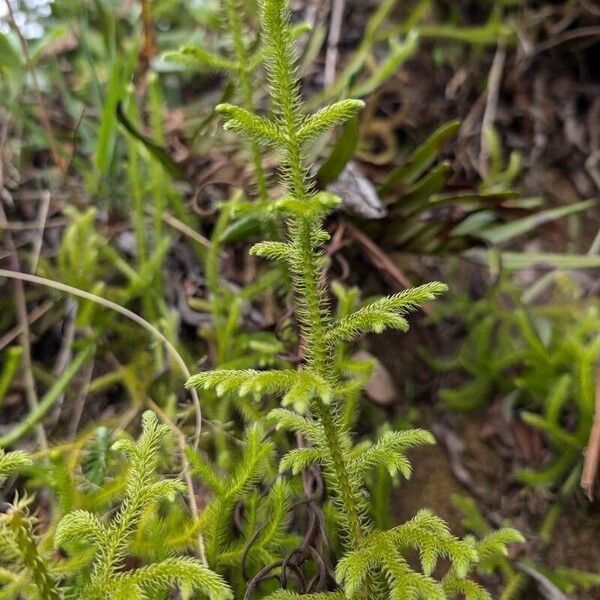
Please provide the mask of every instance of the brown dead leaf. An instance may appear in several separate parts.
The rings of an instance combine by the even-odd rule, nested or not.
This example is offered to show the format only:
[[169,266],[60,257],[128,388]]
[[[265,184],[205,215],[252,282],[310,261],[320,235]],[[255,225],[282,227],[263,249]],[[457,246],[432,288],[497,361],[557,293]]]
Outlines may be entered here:
[[382,406],[391,406],[398,397],[398,391],[391,376],[388,371],[378,359],[371,354],[365,351],[359,351],[352,357],[356,360],[363,361],[374,361],[376,365],[374,371],[365,388],[366,395],[374,402]]

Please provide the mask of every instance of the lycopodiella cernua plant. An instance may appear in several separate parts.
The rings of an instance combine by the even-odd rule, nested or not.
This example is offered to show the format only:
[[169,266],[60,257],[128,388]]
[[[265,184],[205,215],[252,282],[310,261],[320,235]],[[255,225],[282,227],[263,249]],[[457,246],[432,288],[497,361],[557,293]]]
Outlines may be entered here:
[[[296,71],[289,12],[286,0],[264,0],[261,9],[261,22],[272,103],[270,116],[260,116],[247,109],[223,103],[217,107],[227,129],[241,133],[255,143],[275,147],[282,153],[281,180],[287,193],[273,207],[286,221],[287,233],[285,241],[265,241],[252,246],[251,254],[282,263],[290,274],[304,357],[298,370],[220,370],[202,373],[190,379],[187,386],[244,396],[280,395],[283,407],[272,410],[269,417],[279,428],[302,436],[306,443],[284,455],[279,470],[297,473],[315,465],[322,469],[335,506],[335,521],[342,530],[344,549],[335,571],[340,590],[325,594],[313,594],[310,598],[347,598],[446,599],[462,595],[469,599],[489,598],[485,590],[466,575],[489,552],[504,552],[506,544],[520,539],[520,535],[506,528],[480,541],[454,538],[443,521],[428,511],[421,511],[411,520],[390,530],[376,530],[371,522],[367,483],[371,469],[382,465],[392,474],[411,474],[406,452],[412,446],[434,442],[430,434],[422,430],[392,431],[383,434],[375,443],[355,445],[346,420],[342,419],[345,399],[353,382],[336,361],[340,347],[370,332],[379,333],[386,329],[407,330],[406,314],[445,291],[445,284],[432,283],[373,301],[336,320],[328,302],[329,291],[325,282],[326,260],[321,249],[329,237],[322,223],[340,200],[328,193],[315,191],[308,176],[309,168],[304,155],[309,143],[333,127],[355,116],[364,104],[358,100],[341,100],[310,115],[304,115]],[[415,569],[405,556],[412,549],[420,554],[421,569]],[[438,576],[436,565],[442,556],[450,562],[445,574]],[[294,598],[295,591],[276,592],[273,598]]]
[[[177,479],[159,478],[157,468],[161,446],[169,432],[167,426],[159,424],[155,415],[148,410],[143,417],[143,431],[138,442],[123,438],[114,445],[115,451],[123,452],[129,460],[125,497],[114,515],[98,515],[82,509],[69,511],[60,521],[57,528],[39,539],[35,532],[37,520],[29,511],[30,500],[22,498],[4,506],[0,518],[0,590],[3,598],[38,598],[48,600],[77,597],[87,600],[166,598],[173,587],[201,593],[213,600],[228,600],[233,597],[230,588],[224,580],[195,557],[175,554],[168,541],[164,541],[167,556],[134,569],[123,569],[126,559],[132,556],[132,539],[148,511],[156,513],[161,502],[169,506],[186,487]],[[21,451],[5,453],[0,449],[0,485],[5,476],[29,466],[32,461]],[[67,560],[56,561],[56,554],[52,556],[52,545],[48,543],[53,538],[55,547],[70,556]]]
[[[252,202],[237,194],[221,209],[204,262],[207,300],[201,307],[211,318],[210,331],[203,331],[215,369],[190,378],[187,385],[205,391],[203,400],[212,430],[207,454],[185,445],[185,434],[171,420],[174,410],[148,394],[161,417],[177,434],[187,459],[182,470],[187,483],[162,475],[173,445],[169,429],[151,412],[145,412],[137,441],[118,431],[115,445],[106,427],[82,434],[70,444],[42,452],[32,464],[26,453],[0,451],[0,485],[5,474],[29,474],[35,485],[44,486],[51,501],[39,505],[39,516],[26,495],[0,505],[0,598],[165,600],[175,594],[188,600],[267,599],[405,600],[490,599],[489,593],[470,576],[506,553],[506,546],[522,538],[509,528],[462,539],[454,536],[444,522],[427,509],[392,529],[382,517],[382,476],[409,478],[412,469],[406,453],[413,447],[434,442],[428,431],[383,429],[375,440],[358,440],[353,432],[361,390],[369,377],[369,365],[352,358],[351,345],[366,334],[408,329],[407,315],[447,290],[445,284],[435,282],[360,304],[358,291],[327,283],[327,259],[323,250],[329,236],[324,224],[341,199],[312,185],[308,153],[316,139],[360,114],[364,102],[347,98],[306,115],[296,69],[294,42],[302,28],[292,26],[287,0],[263,0],[260,6],[261,34],[256,42],[248,41],[240,1],[222,0],[232,46],[232,58],[184,47],[177,56],[228,74],[239,87],[242,107],[221,103],[217,108],[228,130],[243,134],[250,142],[257,192]],[[265,218],[270,238],[252,246],[252,255],[278,263],[276,271],[261,275],[241,291],[225,286],[220,268],[221,247],[231,239],[231,221],[241,215]],[[285,338],[269,331],[241,333],[243,308],[265,290],[290,283],[300,351],[285,355]],[[266,66],[272,102],[267,116],[254,111],[254,75]],[[86,263],[93,272],[96,248],[105,244],[91,233],[92,213],[78,217],[75,229],[89,245]],[[265,145],[279,154],[282,197],[276,200],[262,157]],[[76,248],[62,267],[66,275],[83,261]],[[190,476],[202,479],[204,494],[195,495]],[[140,258],[146,255],[141,219],[138,224]],[[310,533],[302,538],[306,513],[311,516]],[[309,491],[308,479],[318,480],[319,494]],[[76,284],[91,288],[96,280],[90,276]]]

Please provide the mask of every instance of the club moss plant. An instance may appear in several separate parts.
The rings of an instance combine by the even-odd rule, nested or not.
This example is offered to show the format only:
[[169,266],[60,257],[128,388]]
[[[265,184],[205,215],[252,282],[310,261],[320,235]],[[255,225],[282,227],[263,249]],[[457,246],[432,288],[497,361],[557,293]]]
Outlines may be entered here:
[[[217,108],[229,129],[250,138],[258,191],[256,202],[242,207],[252,213],[258,204],[278,224],[285,223],[285,239],[275,239],[280,227],[269,229],[274,238],[252,247],[253,255],[278,262],[291,281],[301,354],[299,365],[287,360],[276,339],[246,352],[236,332],[243,303],[275,281],[268,275],[237,294],[224,288],[218,265],[231,210],[241,210],[234,201],[221,213],[204,263],[213,333],[206,336],[216,350],[213,370],[190,378],[188,385],[212,392],[203,397],[206,407],[218,406],[222,434],[210,433],[213,452],[185,448],[190,473],[205,484],[200,510],[187,510],[196,504],[194,490],[162,472],[174,467],[172,435],[152,412],[145,412],[138,441],[117,430],[114,437],[101,427],[88,441],[84,432],[74,442],[31,457],[21,452],[0,453],[0,485],[4,474],[27,475],[31,485],[45,490],[38,524],[31,500],[24,496],[0,507],[0,598],[165,599],[174,596],[193,599],[267,598],[271,600],[384,599],[410,600],[489,599],[489,592],[469,577],[496,556],[506,554],[506,545],[522,539],[512,528],[486,533],[480,539],[455,537],[441,519],[425,509],[403,524],[388,529],[376,496],[382,475],[410,477],[409,448],[434,441],[427,431],[384,429],[374,441],[358,440],[352,430],[368,368],[351,362],[351,345],[366,333],[408,329],[407,315],[446,290],[442,283],[433,283],[358,305],[358,292],[326,283],[327,262],[322,248],[329,238],[323,223],[340,201],[333,195],[317,191],[310,178],[307,152],[316,138],[359,114],[363,104],[361,100],[342,100],[306,116],[296,72],[293,44],[299,29],[292,26],[285,0],[265,0],[261,6],[261,42],[250,46],[243,38],[243,19],[234,0],[223,1],[236,61],[191,51],[187,54],[241,79],[243,109],[226,103]],[[87,289],[94,285],[95,253],[106,247],[100,238],[89,235],[93,213],[82,215],[59,262],[65,274],[87,276],[76,284]],[[308,503],[313,515],[321,515],[333,549],[304,564],[307,585],[284,569],[306,540],[301,539]],[[268,69],[272,106],[268,117],[254,113],[250,76],[265,63]],[[280,152],[282,197],[278,201],[260,160],[265,144]],[[118,261],[129,282],[120,300],[127,303],[140,294],[143,279]],[[298,474],[325,477],[324,494],[308,498]],[[156,249],[153,259],[140,237],[145,275],[159,267],[168,243]],[[72,236],[84,238],[87,260],[82,261]],[[162,419],[170,420],[155,387],[154,396]],[[143,375],[127,368],[133,387]],[[230,418],[232,399],[243,419]],[[89,264],[90,272],[67,268],[72,264]],[[318,582],[314,570],[321,565],[326,576]],[[183,432],[170,423],[182,440],[187,428],[183,417]],[[252,401],[270,399],[254,411]]]
[[[269,414],[279,428],[301,435],[308,445],[291,450],[283,458],[279,468],[298,473],[312,465],[321,467],[336,508],[336,520],[343,533],[344,553],[337,564],[336,577],[347,598],[411,598],[444,599],[462,595],[472,599],[489,597],[483,588],[467,577],[468,572],[486,553],[504,551],[505,544],[521,539],[513,529],[496,532],[479,542],[455,538],[441,519],[423,510],[407,523],[386,531],[373,528],[367,492],[367,474],[376,466],[383,465],[392,473],[411,473],[405,450],[415,445],[433,443],[430,433],[420,430],[387,432],[372,445],[354,445],[351,433],[342,420],[345,377],[336,364],[337,348],[369,332],[409,328],[405,315],[446,290],[445,284],[432,283],[372,302],[337,321],[329,305],[329,291],[325,281],[326,261],[321,248],[329,237],[322,223],[340,200],[327,193],[314,191],[304,153],[310,141],[356,115],[364,104],[357,100],[341,100],[310,115],[304,115],[294,58],[289,11],[286,0],[264,0],[261,19],[272,104],[271,114],[266,117],[228,103],[217,106],[227,129],[241,133],[253,142],[277,147],[282,154],[281,179],[286,195],[275,203],[275,209],[286,220],[287,240],[258,242],[251,250],[251,254],[282,263],[290,274],[304,357],[298,370],[216,370],[193,376],[187,385],[224,394],[282,396],[282,406]],[[447,557],[450,566],[442,577],[433,576],[439,557]],[[410,565],[405,554],[412,548],[420,554],[421,570]],[[291,591],[274,595],[280,598],[295,597]],[[318,593],[313,599],[327,597]],[[342,597],[337,591],[331,597]]]

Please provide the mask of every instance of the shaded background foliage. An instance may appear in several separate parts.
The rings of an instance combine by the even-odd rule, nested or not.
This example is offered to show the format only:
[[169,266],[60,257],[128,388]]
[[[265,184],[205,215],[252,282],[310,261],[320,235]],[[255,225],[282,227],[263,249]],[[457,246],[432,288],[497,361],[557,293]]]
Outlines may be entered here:
[[[309,22],[312,32],[298,36],[303,94],[314,109],[324,103],[323,87],[365,97],[366,111],[332,140],[311,147],[323,188],[335,181],[361,205],[373,198],[383,201],[385,217],[369,220],[349,207],[330,218],[330,279],[362,288],[364,296],[403,289],[408,283],[437,278],[451,283],[451,296],[406,338],[388,337],[368,348],[377,359],[379,378],[366,390],[371,399],[356,425],[366,435],[389,423],[431,426],[441,445],[416,461],[415,478],[402,488],[396,521],[429,504],[457,524],[460,514],[448,504],[448,489],[474,496],[487,521],[495,526],[509,518],[529,540],[516,559],[530,559],[525,569],[513,567],[530,579],[525,597],[545,596],[548,582],[574,598],[595,597],[575,588],[596,582],[596,576],[564,569],[599,573],[593,549],[598,510],[578,490],[583,448],[587,445],[594,412],[597,318],[598,216],[600,113],[598,70],[599,11],[593,2],[347,2],[335,61],[327,43],[335,26],[330,3],[293,2],[295,22]],[[2,268],[34,273],[101,295],[143,316],[173,343],[187,364],[273,367],[298,359],[298,342],[283,296],[283,275],[268,276],[247,254],[248,242],[277,229],[274,220],[241,201],[234,211],[216,210],[238,188],[254,193],[251,152],[222,130],[214,105],[240,99],[237,79],[199,62],[177,63],[162,54],[186,45],[230,59],[235,55],[218,2],[86,2],[62,0],[51,3],[11,2],[12,17],[4,7],[0,32],[2,239]],[[162,346],[137,327],[96,305],[2,279],[0,404],[3,442],[44,450],[44,439],[67,445],[74,458],[34,472],[34,485],[75,506],[65,480],[77,473],[87,486],[103,481],[119,462],[96,425],[124,429],[150,401],[188,430],[195,419],[192,402],[181,392],[183,379]],[[239,435],[240,424],[257,416],[254,404],[240,400],[221,401],[207,394],[203,398],[207,451],[227,470],[235,461],[229,437]],[[253,2],[245,2],[244,34],[251,49],[258,16]],[[260,110],[268,106],[264,75],[256,72],[254,102]],[[277,154],[265,150],[262,159],[270,175],[276,168]],[[39,507],[42,530],[49,518],[42,493]],[[35,398],[47,411],[30,420]],[[438,483],[431,487],[418,474],[426,469]],[[116,495],[124,483],[122,475],[110,480]],[[93,457],[78,471],[81,454]]]

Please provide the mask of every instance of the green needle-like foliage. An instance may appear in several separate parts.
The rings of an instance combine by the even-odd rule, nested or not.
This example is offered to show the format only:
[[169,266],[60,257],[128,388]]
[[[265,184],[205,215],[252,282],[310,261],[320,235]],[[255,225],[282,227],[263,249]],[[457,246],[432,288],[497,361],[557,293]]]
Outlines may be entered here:
[[6,452],[0,448],[0,485],[3,484],[7,476],[22,469],[23,468],[31,464],[31,460],[25,452],[20,451]]
[[[29,512],[30,499],[26,497],[21,499],[17,498],[0,516],[0,564],[5,567],[10,568],[9,572],[13,573],[16,581],[23,587],[31,588],[38,597],[50,600],[60,600],[61,596],[57,585],[57,581],[49,561],[39,547],[38,540],[34,532],[37,521]],[[24,452],[16,451],[7,453],[0,449],[0,486],[4,483],[7,476],[31,465],[31,460]]]
[[[12,536],[12,542],[21,562],[29,574],[40,597],[49,600],[60,600],[61,595],[57,586],[56,578],[53,574],[48,560],[41,553],[33,529],[36,520],[28,514],[27,501],[21,501],[14,504],[3,518],[5,531]],[[0,529],[0,535],[2,535],[2,529]]]
[[281,590],[267,596],[266,600],[339,600],[345,600],[345,595],[341,592],[319,593],[304,595],[285,590]]
[[438,295],[446,291],[448,286],[440,283],[434,282],[387,297],[375,301],[341,319],[329,335],[328,339],[334,342],[348,342],[369,332],[380,333],[386,329],[408,330],[408,322],[402,315],[416,309],[426,302],[434,299]]
[[[233,48],[234,58],[230,58],[196,47],[184,46],[177,52],[169,52],[164,56],[169,60],[177,62],[190,68],[221,72],[228,76],[233,84],[239,87],[241,95],[246,111],[253,109],[253,78],[262,60],[261,49],[251,50],[245,43],[242,24],[243,8],[239,0],[223,0],[225,17]],[[259,143],[264,138],[257,132],[256,136],[252,138],[251,145],[252,154],[259,197],[264,201],[267,197],[267,184]],[[238,109],[241,119],[244,119],[244,110]]]
[[159,424],[155,415],[147,411],[143,417],[143,431],[138,441],[122,440],[116,442],[115,447],[126,454],[130,462],[129,475],[125,499],[115,516],[109,522],[104,522],[88,511],[77,510],[67,514],[59,523],[55,537],[55,545],[70,548],[81,548],[81,544],[96,547],[96,553],[89,577],[80,595],[87,600],[109,598],[144,598],[147,594],[158,590],[167,591],[174,585],[181,584],[201,590],[215,600],[231,598],[230,590],[221,578],[196,559],[187,557],[174,557],[130,571],[123,571],[122,567],[132,538],[145,510],[162,500],[172,500],[175,494],[186,490],[182,483],[173,479],[158,479],[156,472],[159,449],[169,430],[166,426]]
[[[321,466],[336,506],[336,520],[342,528],[345,551],[335,572],[347,598],[446,599],[462,593],[470,600],[489,597],[482,587],[465,579],[468,572],[480,559],[475,543],[452,536],[443,521],[424,510],[409,522],[388,531],[378,531],[372,525],[366,493],[370,468],[382,466],[392,474],[410,475],[410,465],[406,457],[406,450],[415,445],[431,443],[433,438],[424,431],[388,432],[372,445],[355,446],[343,416],[345,407],[347,383],[339,365],[340,345],[370,332],[380,332],[388,328],[407,330],[406,315],[445,290],[444,284],[434,283],[373,302],[360,309],[342,314],[337,322],[329,306],[325,278],[326,262],[321,247],[329,239],[322,222],[340,201],[328,193],[314,193],[304,158],[306,145],[317,136],[355,116],[364,103],[357,100],[346,100],[327,107],[310,116],[303,116],[287,2],[283,0],[263,0],[261,18],[273,111],[269,116],[259,116],[248,110],[222,103],[216,110],[225,118],[225,128],[242,133],[253,142],[274,146],[283,153],[282,182],[287,190],[287,196],[275,204],[275,210],[282,214],[287,224],[287,239],[281,242],[261,242],[253,247],[252,254],[281,262],[289,273],[295,298],[295,308],[303,344],[303,365],[296,371],[213,371],[190,378],[188,385],[221,393],[256,396],[275,395],[296,410],[276,409],[269,414],[278,427],[303,436],[308,445],[289,452],[280,463],[280,470],[298,473],[313,464]],[[438,581],[431,576],[440,557],[448,558],[451,565],[444,580]],[[414,569],[404,556],[414,549],[421,555],[421,570]],[[294,598],[287,592],[281,592],[273,598]],[[308,598],[341,597],[337,594],[317,595]]]
[[[549,487],[558,487],[581,467],[583,452],[588,442],[594,417],[595,367],[600,356],[600,313],[594,304],[574,315],[559,298],[546,306],[529,306],[523,303],[512,287],[505,282],[487,297],[464,308],[463,318],[468,334],[455,364],[449,363],[450,370],[459,369],[469,376],[462,387],[442,389],[440,398],[448,408],[462,411],[480,408],[492,396],[510,398],[512,405],[523,409],[519,415],[527,424],[543,433],[553,451],[553,461],[540,470],[521,469],[518,474],[525,483]],[[505,310],[506,302],[511,302],[512,310]],[[574,301],[568,295],[566,302]]]
[[[489,599],[489,594],[467,574],[505,564],[506,544],[522,541],[514,530],[487,531],[461,539],[453,536],[444,522],[427,510],[391,529],[379,516],[389,481],[411,477],[410,450],[435,442],[430,433],[419,429],[382,431],[371,440],[356,440],[353,433],[362,389],[373,371],[373,363],[352,358],[352,344],[368,333],[409,329],[408,315],[446,290],[445,284],[432,283],[360,304],[358,290],[326,285],[328,263],[323,247],[330,238],[323,224],[341,200],[315,188],[309,174],[313,169],[306,159],[319,137],[350,120],[356,124],[363,101],[344,99],[311,113],[302,101],[293,43],[306,28],[291,25],[287,0],[262,0],[260,14],[262,33],[255,44],[246,38],[244,4],[238,0],[221,0],[231,51],[222,55],[188,45],[167,57],[190,67],[219,72],[228,78],[242,105],[220,104],[216,109],[228,129],[249,139],[258,194],[251,203],[240,192],[220,208],[204,263],[207,299],[193,299],[212,322],[202,329],[215,370],[191,377],[187,384],[203,391],[203,415],[213,427],[206,453],[187,447],[184,473],[202,480],[191,516],[177,495],[195,490],[159,473],[159,461],[168,455],[169,431],[150,411],[143,415],[143,430],[138,440],[114,439],[103,426],[49,451],[33,466],[24,452],[0,453],[0,485],[10,475],[26,471],[34,485],[50,490],[51,508],[45,529],[39,526],[26,496],[3,508],[0,518],[0,598],[163,600],[170,597],[219,600],[250,595],[278,600]],[[168,184],[162,171],[149,173],[155,207],[153,252],[144,234],[143,188],[136,145],[130,144],[129,178],[134,205],[138,268],[134,269],[95,228],[95,210],[69,214],[73,221],[64,234],[51,275],[86,290],[104,291],[125,306],[138,300],[152,322],[167,310],[155,282],[160,280],[171,242],[161,233]],[[300,349],[298,365],[286,359],[285,340],[270,332],[241,332],[245,311],[265,291],[291,284]],[[331,97],[339,97],[345,87],[363,96],[379,85],[417,48],[417,33],[411,33],[401,45],[392,38],[390,55],[364,84],[353,84],[375,40],[375,32],[391,12],[396,0],[386,0],[370,22],[358,58]],[[268,238],[252,246],[251,254],[280,264],[241,290],[224,282],[219,268],[224,244],[259,236]],[[147,375],[145,352],[114,373],[99,375],[88,388],[122,384],[139,406],[150,397],[158,403],[163,388]],[[581,448],[581,440],[561,425],[568,389],[577,383],[566,378],[550,399],[547,413],[523,417],[558,444],[572,445],[569,461]],[[411,215],[424,195],[445,182],[448,169],[419,178],[438,154],[422,157],[394,174],[392,183],[415,184],[407,209]],[[119,86],[113,87],[103,112],[97,164],[109,164]],[[149,78],[149,119],[160,146],[145,145],[155,158],[165,144],[159,88],[153,75]],[[281,157],[279,172],[284,197],[272,202],[262,155],[266,145]],[[268,70],[271,109],[256,115],[253,100],[263,65]],[[90,304],[80,303],[76,326],[100,331]],[[277,574],[285,581],[289,567],[306,570],[308,586],[288,577],[285,589],[275,591]],[[8,365],[0,377],[0,403],[17,367]],[[141,121],[131,94],[126,114],[135,129]],[[160,404],[166,419],[174,414],[174,395]],[[100,311],[98,316],[117,332],[120,325]],[[299,536],[307,514],[312,522],[303,540]],[[597,352],[596,345],[580,359],[585,366]],[[202,561],[192,554],[201,535]],[[110,80],[122,77],[118,59]],[[50,275],[50,259],[39,264]],[[86,362],[83,353],[70,368]],[[320,593],[300,594],[319,585]],[[310,493],[311,477],[320,493]],[[252,591],[248,582],[260,579]],[[245,431],[241,442],[234,434]]]
[[240,396],[253,396],[259,400],[262,395],[277,394],[282,396],[282,401],[283,406],[294,405],[299,410],[305,409],[312,398],[319,396],[324,403],[328,404],[332,396],[332,391],[325,380],[309,371],[276,370],[270,371],[242,370],[237,371],[225,370],[203,373],[192,377],[187,383],[188,387],[196,387],[200,389],[214,389],[218,395],[237,393]]
[[[16,497],[14,502],[7,507],[0,516],[0,563],[14,578],[14,589],[7,585],[5,598],[15,598],[21,589],[25,589],[33,596],[50,600],[60,600],[61,596],[51,562],[42,549],[35,531],[37,520],[29,511],[30,499],[25,496],[20,499]],[[7,476],[31,466],[32,461],[26,453],[21,451],[7,452],[0,450],[0,486],[4,483]]]
[[[258,570],[276,561],[279,553],[285,544],[285,529],[289,518],[290,491],[285,481],[280,479],[274,483],[266,497],[258,497],[256,484],[269,481],[264,475],[273,472],[272,464],[274,452],[273,444],[265,440],[263,430],[256,425],[249,428],[244,439],[241,455],[230,473],[225,475],[191,450],[187,453],[194,473],[213,491],[213,497],[202,514],[199,526],[205,539],[207,558],[212,567],[219,570],[239,568],[243,561],[246,568]],[[239,504],[244,505],[244,525],[242,533],[234,534],[234,513]]]

